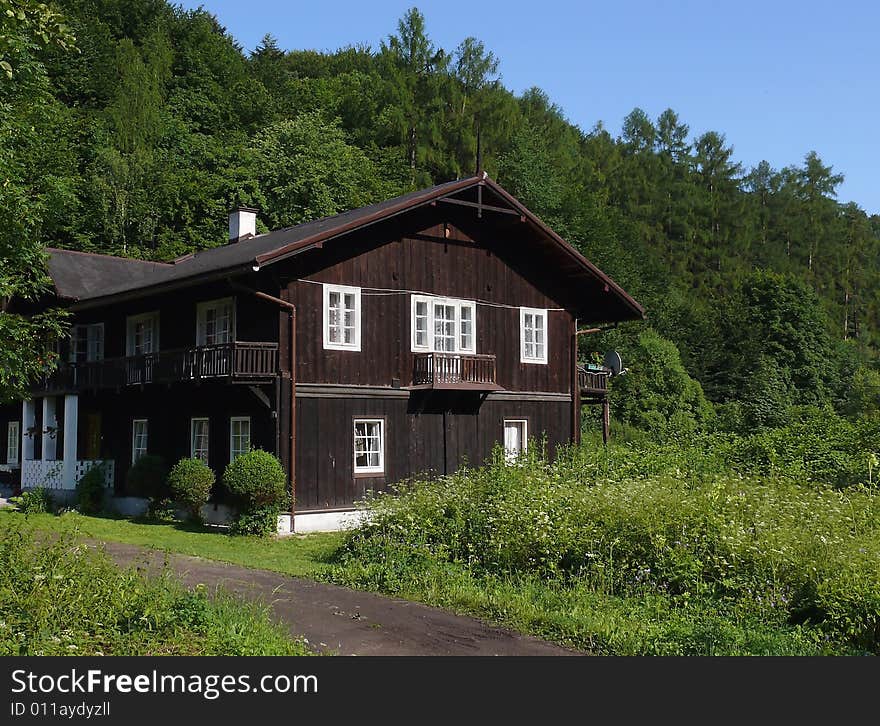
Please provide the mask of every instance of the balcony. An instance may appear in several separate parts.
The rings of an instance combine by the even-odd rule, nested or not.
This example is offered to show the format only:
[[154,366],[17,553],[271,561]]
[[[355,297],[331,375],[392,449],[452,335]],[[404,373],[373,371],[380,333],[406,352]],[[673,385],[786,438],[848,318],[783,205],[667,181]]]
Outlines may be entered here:
[[596,399],[600,400],[606,398],[608,394],[608,381],[612,371],[603,367],[586,367],[578,365],[578,384],[582,399]]
[[278,374],[278,347],[277,343],[236,341],[228,343],[162,351],[143,355],[63,364],[42,384],[45,391],[59,391],[109,388],[156,383],[173,383],[183,381],[218,381],[252,383],[269,382]]
[[496,357],[492,355],[451,354],[446,353],[415,354],[413,370],[413,389],[494,391],[503,389],[496,383]]

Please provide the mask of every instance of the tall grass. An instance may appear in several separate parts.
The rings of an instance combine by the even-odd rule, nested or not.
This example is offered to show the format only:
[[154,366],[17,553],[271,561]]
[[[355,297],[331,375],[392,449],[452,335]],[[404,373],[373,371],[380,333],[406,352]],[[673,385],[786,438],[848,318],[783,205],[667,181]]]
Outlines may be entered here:
[[722,473],[718,451],[666,445],[665,449],[625,446],[568,448],[553,465],[533,455],[510,467],[498,455],[490,465],[435,481],[409,483],[398,497],[377,498],[373,523],[348,536],[334,577],[344,582],[480,612],[556,639],[606,652],[743,653],[877,652],[880,648],[880,503],[874,490],[858,486],[843,490],[817,484],[801,485],[788,478],[771,478]]
[[299,655],[309,653],[303,643],[291,639],[283,629],[271,623],[265,610],[223,596],[209,597],[204,590],[188,591],[167,574],[147,579],[134,569],[119,569],[102,553],[89,549],[72,534],[40,538],[29,524],[6,517],[0,530],[0,655]]

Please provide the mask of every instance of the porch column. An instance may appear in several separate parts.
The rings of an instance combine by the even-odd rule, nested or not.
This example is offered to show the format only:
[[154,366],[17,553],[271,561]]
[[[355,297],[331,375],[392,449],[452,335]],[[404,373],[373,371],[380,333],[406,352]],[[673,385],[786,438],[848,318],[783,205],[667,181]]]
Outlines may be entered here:
[[[57,432],[56,397],[52,396],[47,396],[43,398],[42,435],[42,461],[53,461],[57,459]],[[51,433],[48,429],[52,429]]]
[[35,402],[33,399],[23,400],[22,409],[22,453],[21,458],[22,462],[34,460],[35,452],[35,438],[31,435],[29,430],[35,426]]
[[76,473],[78,430],[78,395],[66,395],[64,405],[63,465],[62,470],[62,487],[66,489],[73,489],[76,485]]

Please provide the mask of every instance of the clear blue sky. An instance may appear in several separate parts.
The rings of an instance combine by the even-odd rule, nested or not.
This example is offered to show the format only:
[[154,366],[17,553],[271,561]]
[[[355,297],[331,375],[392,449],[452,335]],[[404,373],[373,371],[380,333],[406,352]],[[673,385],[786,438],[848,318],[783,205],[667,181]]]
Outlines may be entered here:
[[765,158],[776,168],[799,163],[810,149],[847,178],[837,194],[840,201],[854,201],[870,213],[880,213],[880,3],[867,0],[800,0],[666,1],[662,0],[526,2],[487,0],[320,2],[286,2],[282,0],[185,0],[184,7],[203,7],[212,12],[246,50],[252,51],[266,32],[274,34],[282,48],[332,50],[345,45],[366,44],[374,48],[396,28],[397,20],[415,3],[426,17],[428,32],[436,45],[452,50],[468,34],[477,37],[500,58],[503,83],[517,93],[535,85],[545,90],[571,121],[588,131],[600,119],[615,136],[625,115],[637,105],[654,118],[669,106],[698,134],[710,129],[722,132],[734,147],[736,159],[748,167]]

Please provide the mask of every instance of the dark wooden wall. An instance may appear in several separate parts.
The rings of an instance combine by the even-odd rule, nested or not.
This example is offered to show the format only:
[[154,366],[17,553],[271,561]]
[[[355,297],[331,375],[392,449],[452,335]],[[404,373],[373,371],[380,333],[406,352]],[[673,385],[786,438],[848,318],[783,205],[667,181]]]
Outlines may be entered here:
[[[133,388],[79,396],[79,427],[82,434],[87,414],[101,412],[101,457],[116,460],[116,491],[121,492],[131,460],[132,419],[148,419],[148,453],[162,456],[169,466],[191,455],[190,428],[192,418],[210,418],[209,464],[216,474],[218,483],[229,460],[230,416],[251,416],[251,442],[253,447],[276,453],[275,425],[271,411],[245,386],[184,383],[168,387],[156,385],[146,386],[143,391]],[[263,386],[271,403],[275,405],[274,387]],[[78,458],[84,458],[81,450]]]
[[159,310],[160,323],[159,347],[165,350],[194,347],[196,343],[197,307],[199,303],[215,299],[229,297],[235,298],[236,316],[235,339],[243,341],[268,342],[278,342],[278,321],[277,308],[259,300],[250,294],[233,291],[226,283],[213,283],[119,304],[111,307],[83,311],[76,314],[73,323],[105,323],[105,359],[126,356],[126,317]]
[[[415,234],[411,228],[388,224],[354,235],[283,266],[291,299],[297,306],[297,380],[301,382],[391,386],[394,378],[404,386],[412,384],[411,322],[411,291],[471,300],[480,300],[510,307],[476,306],[477,354],[496,354],[499,386],[511,391],[571,392],[571,343],[572,315],[560,309],[549,312],[549,364],[521,364],[519,307],[560,308],[561,304],[551,295],[552,283],[547,279],[540,288],[530,277],[542,280],[539,267],[527,278],[528,259],[523,259],[522,246],[504,238],[492,224],[481,227],[472,236],[450,222],[446,238],[443,224],[432,223]],[[314,282],[348,285],[362,287],[361,352],[323,350],[322,286]],[[374,294],[365,288],[395,289],[400,294]],[[427,212],[414,220],[425,223]]]
[[[529,422],[529,436],[533,443],[545,436],[551,457],[558,446],[567,442],[570,435],[570,403],[566,401],[481,400],[474,394],[425,393],[408,398],[299,398],[297,414],[297,510],[348,508],[368,490],[385,491],[393,483],[413,477],[452,473],[465,464],[480,466],[490,457],[494,446],[503,442],[503,420],[507,418],[526,418]],[[354,417],[385,417],[385,475],[380,477],[356,478],[353,471],[353,421]]]

